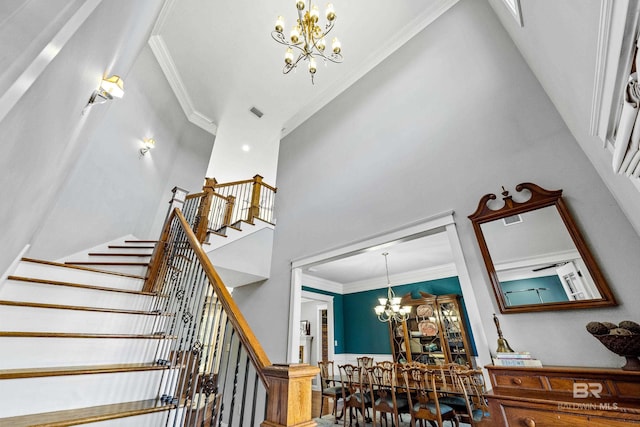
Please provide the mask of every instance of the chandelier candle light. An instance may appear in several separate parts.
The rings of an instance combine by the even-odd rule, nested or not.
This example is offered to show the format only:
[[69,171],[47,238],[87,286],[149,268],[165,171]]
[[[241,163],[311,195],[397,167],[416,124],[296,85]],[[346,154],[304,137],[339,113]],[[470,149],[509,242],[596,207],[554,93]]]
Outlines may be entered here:
[[388,285],[387,294],[387,298],[378,298],[379,304],[373,309],[381,322],[388,322],[392,321],[401,322],[405,321],[408,317],[411,310],[411,306],[400,306],[401,298],[396,296],[391,286],[391,282],[389,278],[389,273],[387,257],[389,254],[386,252],[382,254],[385,258],[386,277]]
[[[326,46],[325,38],[334,27],[336,16],[333,4],[329,3],[326,8],[325,15],[327,22],[323,30],[318,24],[319,16],[318,6],[312,4],[310,0],[305,4],[305,0],[295,0],[298,18],[290,32],[289,39],[284,35],[285,28],[284,17],[278,16],[275,26],[275,30],[271,33],[273,39],[287,47],[285,55],[285,63],[282,74],[286,74],[297,67],[298,62],[304,59],[308,61],[308,68],[312,82],[317,69],[317,63],[316,58],[337,63],[341,63],[343,59],[341,52],[341,43],[335,36],[332,41],[331,50],[328,54],[325,52]],[[298,56],[294,59],[294,49],[298,50]]]

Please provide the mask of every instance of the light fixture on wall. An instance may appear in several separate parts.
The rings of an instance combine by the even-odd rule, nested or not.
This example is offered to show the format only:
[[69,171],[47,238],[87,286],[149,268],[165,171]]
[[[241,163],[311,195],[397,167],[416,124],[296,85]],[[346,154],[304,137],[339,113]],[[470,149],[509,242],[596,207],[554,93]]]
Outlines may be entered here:
[[[332,41],[331,50],[327,55],[325,38],[334,27],[336,15],[333,5],[329,3],[326,8],[325,15],[327,22],[323,30],[318,24],[319,16],[318,7],[309,0],[306,5],[304,0],[296,0],[296,6],[298,17],[290,32],[289,39],[284,34],[285,28],[284,17],[278,16],[275,26],[275,30],[271,33],[273,39],[287,47],[285,54],[285,64],[282,74],[286,74],[297,67],[298,62],[304,59],[308,61],[308,68],[312,82],[317,69],[317,59],[338,63],[342,63],[341,44],[335,36]],[[294,60],[294,49],[298,51],[298,56]]]
[[387,261],[388,251],[382,254],[385,258],[385,264],[387,283],[387,298],[378,298],[379,304],[373,309],[381,322],[388,322],[392,321],[401,322],[407,319],[411,310],[411,306],[401,306],[401,298],[396,296],[392,289],[391,282],[389,278],[388,259]]
[[142,157],[143,156],[148,152],[148,151],[154,147],[156,142],[153,138],[144,138],[143,141],[144,147],[139,150]]
[[98,89],[94,90],[87,104],[81,113],[84,114],[88,108],[95,104],[101,104],[106,102],[115,98],[122,98],[124,94],[123,81],[118,75],[114,75],[102,80]]

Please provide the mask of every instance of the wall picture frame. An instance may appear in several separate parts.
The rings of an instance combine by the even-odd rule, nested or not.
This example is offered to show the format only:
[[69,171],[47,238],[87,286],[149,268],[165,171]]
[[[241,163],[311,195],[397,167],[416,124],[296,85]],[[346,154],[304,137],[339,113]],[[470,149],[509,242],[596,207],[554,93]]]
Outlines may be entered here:
[[305,336],[310,335],[310,323],[308,320],[304,320],[300,322],[300,334],[301,336]]

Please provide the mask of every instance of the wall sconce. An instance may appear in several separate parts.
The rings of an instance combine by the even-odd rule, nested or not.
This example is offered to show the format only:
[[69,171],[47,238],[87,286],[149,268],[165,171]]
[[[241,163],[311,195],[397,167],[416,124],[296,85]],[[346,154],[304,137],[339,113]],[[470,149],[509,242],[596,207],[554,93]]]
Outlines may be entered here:
[[118,75],[113,75],[101,81],[100,87],[93,92],[87,104],[81,113],[84,114],[88,108],[95,104],[101,104],[106,102],[115,98],[122,98],[124,92],[123,85],[123,81]]
[[155,146],[155,140],[152,138],[144,138],[143,141],[144,147],[139,150],[141,154],[141,156],[143,156],[151,149]]

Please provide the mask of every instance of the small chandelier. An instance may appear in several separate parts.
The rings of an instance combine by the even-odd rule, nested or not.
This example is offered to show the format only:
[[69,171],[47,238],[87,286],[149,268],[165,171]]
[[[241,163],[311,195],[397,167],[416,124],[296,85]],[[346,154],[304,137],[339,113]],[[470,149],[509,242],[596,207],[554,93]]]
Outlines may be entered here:
[[411,310],[411,306],[400,306],[401,298],[396,296],[392,289],[389,277],[388,261],[387,260],[388,253],[386,252],[382,254],[385,258],[386,277],[388,285],[387,294],[387,298],[378,298],[379,304],[373,309],[381,322],[392,322],[390,321],[401,322],[407,320]]
[[[325,38],[334,27],[336,14],[332,3],[328,4],[325,13],[327,21],[323,30],[318,24],[319,14],[318,7],[311,4],[311,0],[306,5],[304,0],[296,0],[296,6],[298,17],[296,24],[292,27],[288,41],[284,33],[284,17],[278,16],[275,26],[275,30],[271,33],[273,39],[287,47],[285,55],[285,63],[282,74],[287,74],[297,66],[298,62],[303,59],[308,61],[308,68],[312,82],[317,69],[317,63],[316,58],[322,58],[325,62],[330,61],[336,63],[341,63],[343,59],[341,52],[341,43],[337,38],[333,37],[330,54],[325,53],[326,43]],[[294,48],[298,50],[298,56],[294,60]]]

